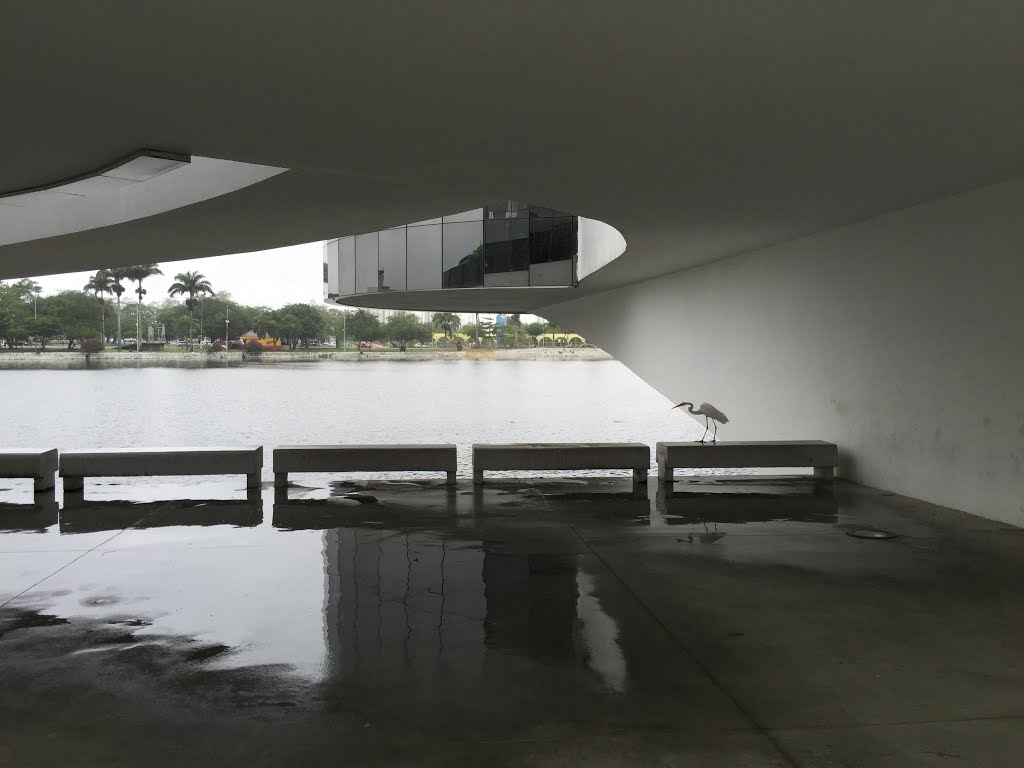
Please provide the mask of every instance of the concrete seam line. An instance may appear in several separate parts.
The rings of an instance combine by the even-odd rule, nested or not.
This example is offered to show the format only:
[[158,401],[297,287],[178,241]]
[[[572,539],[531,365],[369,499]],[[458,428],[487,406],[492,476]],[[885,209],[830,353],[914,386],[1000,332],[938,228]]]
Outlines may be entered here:
[[800,764],[796,759],[783,745],[771,730],[757,720],[730,691],[726,689],[710,669],[683,641],[676,633],[672,631],[652,609],[583,537],[574,525],[570,523],[569,527],[585,547],[622,586],[626,591],[698,667],[713,684],[753,726],[755,730],[765,737],[782,757],[794,768],[800,768]]
[[[74,564],[89,554],[108,543],[139,523],[147,515],[145,514],[129,526],[116,532],[108,538],[100,542],[93,547],[81,553],[80,555],[10,598],[4,602],[0,604],[0,609],[4,608],[14,601],[36,588],[41,584]],[[168,501],[147,514],[154,514],[160,511],[173,502]]]

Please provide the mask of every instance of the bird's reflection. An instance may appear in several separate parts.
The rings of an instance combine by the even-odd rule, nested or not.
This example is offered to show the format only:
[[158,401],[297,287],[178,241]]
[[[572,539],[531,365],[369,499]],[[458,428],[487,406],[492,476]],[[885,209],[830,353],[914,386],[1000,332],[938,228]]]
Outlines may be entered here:
[[725,531],[719,531],[717,522],[713,523],[713,528],[709,528],[706,522],[703,523],[704,533],[697,533],[696,535],[692,533],[688,535],[686,541],[690,543],[697,541],[703,544],[713,544],[727,535]]

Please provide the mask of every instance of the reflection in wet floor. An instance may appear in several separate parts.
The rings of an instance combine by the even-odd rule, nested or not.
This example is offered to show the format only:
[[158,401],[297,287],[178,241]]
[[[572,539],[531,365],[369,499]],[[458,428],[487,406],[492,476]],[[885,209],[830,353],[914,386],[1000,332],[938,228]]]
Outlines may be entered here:
[[802,494],[750,494],[706,493],[667,494],[659,487],[656,498],[656,513],[666,525],[683,525],[695,523],[722,523],[747,525],[780,521],[814,524],[835,524],[837,520],[838,504],[834,495],[818,493]]
[[[390,755],[447,738],[536,744],[577,736],[594,743],[612,732],[635,734],[624,750],[656,749],[649,734],[733,734],[751,729],[751,721],[688,649],[692,646],[739,669],[760,663],[737,647],[763,615],[731,611],[719,595],[734,581],[752,591],[766,578],[783,580],[784,590],[764,589],[762,600],[855,575],[913,588],[932,578],[942,554],[921,547],[946,535],[939,525],[900,513],[876,496],[852,491],[825,493],[811,483],[749,480],[679,483],[671,495],[652,482],[647,495],[635,495],[627,478],[585,480],[497,480],[478,490],[465,483],[453,490],[436,481],[336,483],[318,488],[266,489],[259,501],[198,497],[183,501],[152,500],[132,486],[103,485],[97,496],[62,509],[13,503],[0,489],[0,708],[21,713],[15,721],[29,732],[37,722],[64,734],[88,721],[95,744],[117,743],[125,723],[176,750],[175,729],[198,720],[210,724],[208,738],[245,731],[243,750],[273,750],[255,723],[284,721],[310,739],[342,739],[371,751],[352,755]],[[899,542],[865,542],[843,535],[852,521],[899,531]],[[210,489],[161,485],[159,495],[203,496]],[[228,483],[211,497],[238,491]]]
[[254,527],[263,521],[262,501],[258,498],[254,501],[231,501],[218,499],[139,503],[108,501],[81,501],[72,506],[65,507],[60,514],[60,532],[64,534],[120,530],[130,528],[139,530],[158,527],[187,526],[211,526],[228,525],[238,527]]
[[9,532],[25,532],[34,531],[42,534],[50,527],[57,524],[59,511],[58,503],[51,497],[41,494],[35,503],[26,503],[0,502],[0,533]]

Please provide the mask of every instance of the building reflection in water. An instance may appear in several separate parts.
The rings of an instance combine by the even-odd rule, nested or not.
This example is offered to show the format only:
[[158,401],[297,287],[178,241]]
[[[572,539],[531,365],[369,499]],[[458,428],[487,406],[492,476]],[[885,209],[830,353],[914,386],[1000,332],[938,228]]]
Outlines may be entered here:
[[343,528],[324,532],[326,581],[325,602],[326,676],[334,681],[373,689],[401,688],[404,695],[423,695],[425,691],[477,685],[509,672],[515,658],[553,667],[565,665],[588,669],[612,692],[625,692],[627,674],[626,661],[618,642],[619,624],[601,608],[597,577],[585,571],[577,555],[510,553],[500,543],[451,537],[422,531],[408,532]]
[[591,575],[581,570],[575,575],[579,597],[576,605],[581,635],[588,652],[587,665],[602,678],[609,689],[617,693],[624,693],[626,687],[627,667],[625,657],[618,642],[619,628],[615,620],[602,610],[600,601],[596,594],[596,579]]

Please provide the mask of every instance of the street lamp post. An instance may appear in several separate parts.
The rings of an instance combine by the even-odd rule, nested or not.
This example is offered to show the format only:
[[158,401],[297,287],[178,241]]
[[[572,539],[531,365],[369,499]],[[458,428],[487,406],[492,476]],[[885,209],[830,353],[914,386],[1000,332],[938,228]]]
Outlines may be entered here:
[[139,286],[136,291],[139,297],[138,305],[136,310],[137,320],[136,350],[137,352],[141,350],[141,313],[142,297],[147,294],[147,290],[141,287],[141,279],[139,282]]
[[36,285],[32,289],[34,294],[33,298],[34,312],[34,319],[37,319],[37,300],[42,291],[42,286]]
[[228,316],[229,314],[229,306],[226,306],[225,333],[225,349],[227,349],[229,345],[229,325],[230,321]]
[[343,314],[343,342],[342,349],[343,351],[347,349],[347,314]]

